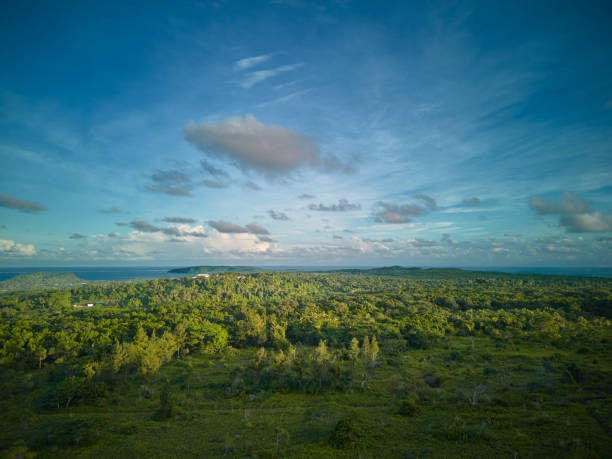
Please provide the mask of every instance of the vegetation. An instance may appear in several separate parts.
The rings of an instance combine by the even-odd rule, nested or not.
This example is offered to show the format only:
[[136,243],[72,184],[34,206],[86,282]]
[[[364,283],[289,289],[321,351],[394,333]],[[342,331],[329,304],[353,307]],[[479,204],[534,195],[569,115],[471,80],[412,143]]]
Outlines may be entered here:
[[[0,297],[0,411],[0,445],[6,457],[101,457],[213,457],[227,455],[269,457],[606,457],[612,445],[612,279],[511,275],[450,270],[393,269],[323,273],[226,273],[204,278],[159,279],[121,284],[86,285],[70,290],[3,293]],[[78,309],[71,304],[102,301],[106,306]]]
[[76,276],[72,273],[58,273],[40,272],[29,274],[21,274],[9,279],[0,282],[0,292],[13,291],[41,290],[46,289],[68,289],[78,287],[88,282]]
[[262,272],[265,270],[261,268],[252,267],[248,266],[192,266],[194,267],[175,268],[168,271],[170,273],[189,274],[210,273],[208,274],[231,273],[249,273]]

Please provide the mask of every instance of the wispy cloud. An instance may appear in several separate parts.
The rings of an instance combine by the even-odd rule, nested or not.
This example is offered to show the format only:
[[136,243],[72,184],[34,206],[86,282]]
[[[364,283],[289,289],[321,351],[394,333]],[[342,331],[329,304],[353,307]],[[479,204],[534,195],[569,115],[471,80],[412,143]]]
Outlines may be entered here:
[[74,233],[68,237],[71,239],[73,239],[77,240],[81,239],[85,239],[87,236],[78,233]]
[[312,90],[310,89],[306,89],[298,91],[282,96],[263,102],[257,105],[257,107],[262,108],[277,104],[288,102],[297,98],[298,97],[308,93]]
[[466,206],[477,206],[481,204],[482,202],[480,198],[476,197],[473,197],[469,198],[465,198],[462,200],[462,204]]
[[435,200],[431,197],[427,195],[423,194],[418,194],[414,196],[416,197],[415,198],[420,200],[424,202],[426,206],[429,210],[437,210],[437,204]]
[[261,55],[244,58],[239,60],[234,63],[234,68],[239,71],[245,70],[258,65],[265,62],[269,60],[272,55],[268,54],[266,55]]
[[262,188],[258,185],[255,183],[251,181],[248,181],[244,182],[243,186],[251,190],[256,191],[260,191]]
[[209,188],[220,189],[229,187],[228,186],[228,184],[215,180],[206,179],[204,180],[203,180],[202,184]]
[[260,83],[279,74],[287,72],[293,71],[303,66],[303,63],[296,63],[298,64],[286,65],[282,66],[271,69],[255,71],[247,73],[245,78],[242,80],[241,85],[244,89],[248,89],[255,85]]
[[114,206],[109,208],[104,209],[100,209],[100,212],[104,214],[116,214],[121,213],[120,209],[117,207]]

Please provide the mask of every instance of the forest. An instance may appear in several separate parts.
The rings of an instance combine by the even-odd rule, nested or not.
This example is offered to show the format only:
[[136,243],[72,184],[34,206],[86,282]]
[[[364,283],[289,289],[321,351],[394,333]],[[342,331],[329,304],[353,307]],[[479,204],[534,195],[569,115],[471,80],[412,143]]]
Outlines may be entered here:
[[[421,270],[394,267],[368,270],[343,270],[331,272],[294,272],[218,273],[207,278],[190,276],[133,282],[95,283],[72,288],[13,291],[0,293],[0,411],[0,448],[4,457],[455,457],[609,457],[612,440],[612,279],[510,274],[442,269]],[[74,307],[89,302],[99,304],[89,308]]]

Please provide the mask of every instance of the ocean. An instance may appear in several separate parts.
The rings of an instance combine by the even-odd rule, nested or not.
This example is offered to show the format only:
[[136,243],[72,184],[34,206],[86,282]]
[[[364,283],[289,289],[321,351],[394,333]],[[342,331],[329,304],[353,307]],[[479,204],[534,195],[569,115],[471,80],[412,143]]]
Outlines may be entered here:
[[[42,272],[73,273],[78,277],[85,280],[121,280],[162,278],[166,277],[173,278],[184,276],[184,274],[172,274],[167,271],[177,266],[155,266],[151,267],[0,267],[0,281],[12,278],[19,274]],[[576,267],[460,267],[460,269],[517,274],[539,274],[592,277],[612,277],[612,268]],[[342,269],[351,268],[346,266],[265,266],[266,269],[281,271],[316,271]],[[360,266],[359,269],[372,268]]]

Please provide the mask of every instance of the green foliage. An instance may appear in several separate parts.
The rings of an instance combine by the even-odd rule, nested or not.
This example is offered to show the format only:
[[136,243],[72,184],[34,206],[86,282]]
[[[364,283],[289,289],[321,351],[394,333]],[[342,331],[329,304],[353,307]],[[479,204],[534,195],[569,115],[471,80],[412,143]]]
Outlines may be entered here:
[[168,271],[170,273],[194,274],[205,273],[213,274],[226,273],[252,273],[265,271],[263,269],[254,267],[246,266],[192,266],[194,267],[175,268]]
[[153,415],[153,419],[159,421],[170,419],[173,416],[174,406],[172,398],[170,386],[167,381],[163,386],[160,393],[159,402],[160,403],[159,407]]
[[351,448],[355,447],[361,436],[358,428],[353,420],[349,418],[338,420],[330,436],[330,444],[336,448],[341,449]]
[[[156,279],[144,282],[81,285],[69,290],[0,293],[0,411],[0,449],[26,455],[104,457],[117,449],[122,457],[192,456],[293,457],[353,456],[355,446],[363,457],[458,456],[480,457],[517,456],[578,456],[592,452],[604,457],[609,450],[609,421],[612,417],[612,323],[612,280],[508,275],[450,270],[411,270],[394,267],[377,270],[301,273],[218,274],[209,278]],[[99,308],[77,309],[65,305],[87,302],[104,302]]]
[[[15,291],[47,290],[54,289],[66,289],[79,287],[88,282],[79,278],[72,273],[56,273],[40,272],[29,274],[20,274],[12,278],[0,282],[0,292]],[[61,294],[58,296],[52,296],[52,306],[68,306],[64,300],[67,297]]]
[[418,415],[420,410],[416,401],[413,397],[409,399],[406,399],[401,401],[399,409],[399,415],[406,417],[413,417]]

